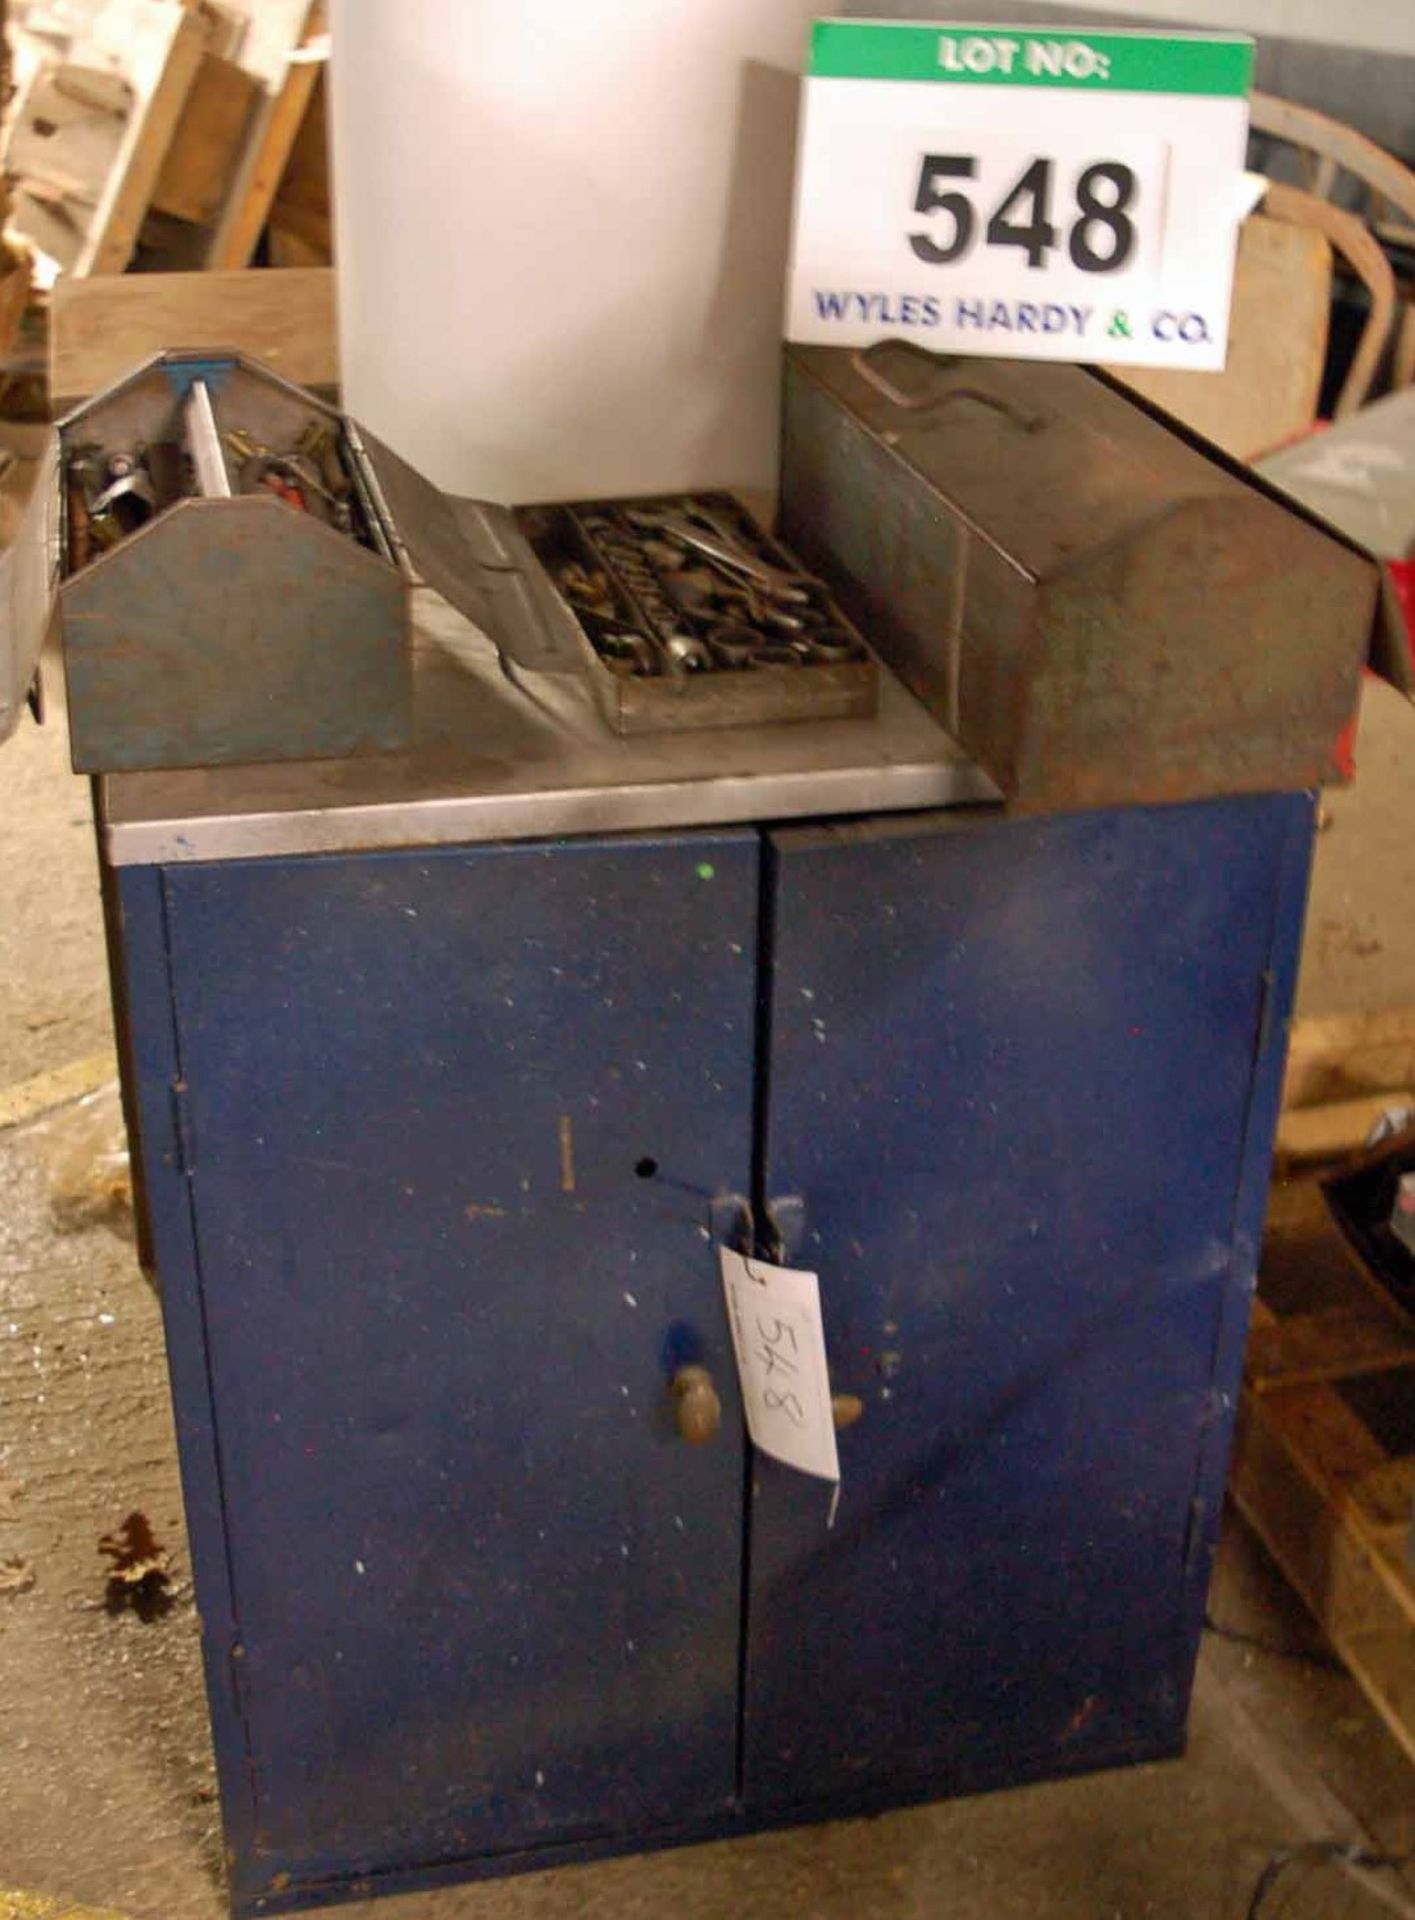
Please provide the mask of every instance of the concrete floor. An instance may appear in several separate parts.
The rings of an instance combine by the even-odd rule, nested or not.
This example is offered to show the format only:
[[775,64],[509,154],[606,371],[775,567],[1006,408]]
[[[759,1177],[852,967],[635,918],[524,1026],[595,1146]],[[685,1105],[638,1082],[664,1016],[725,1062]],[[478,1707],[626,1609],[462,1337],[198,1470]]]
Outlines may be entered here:
[[[96,1542],[134,1507],[146,1511],[183,1577],[187,1562],[157,1307],[120,1225],[55,1228],[44,1150],[53,1130],[0,1132],[0,1584],[18,1561],[21,1585],[0,1593],[0,1920],[20,1912],[3,1889],[23,1888],[152,1920],[217,1920],[224,1910],[219,1834],[191,1593],[151,1626],[101,1609],[106,1570]],[[1224,1633],[1205,1636],[1188,1756],[1179,1762],[821,1827],[347,1908],[386,1920],[631,1920],[641,1915],[719,1916],[750,1910],[754,1920],[1138,1920],[1242,1920],[1253,1883],[1273,1847],[1333,1832],[1401,1851],[1415,1845],[1415,1775],[1351,1682],[1329,1664],[1297,1604],[1248,1536],[1230,1521],[1211,1604]],[[0,923],[0,1088],[103,1046],[108,1020],[86,786],[67,773],[62,725],[25,726],[0,755],[0,858],[8,904]],[[1336,798],[1314,899],[1315,959],[1302,991],[1312,1009],[1351,1004],[1364,961],[1380,978],[1356,1005],[1415,1000],[1415,915],[1389,910],[1415,882],[1415,864],[1402,840],[1411,807],[1391,820],[1390,768],[1410,779],[1415,717],[1376,698],[1367,717],[1369,788]],[[1287,1920],[1343,1920],[1382,1911],[1369,1894],[1327,1870],[1295,1877]],[[1375,815],[1380,859],[1362,882],[1363,816]]]

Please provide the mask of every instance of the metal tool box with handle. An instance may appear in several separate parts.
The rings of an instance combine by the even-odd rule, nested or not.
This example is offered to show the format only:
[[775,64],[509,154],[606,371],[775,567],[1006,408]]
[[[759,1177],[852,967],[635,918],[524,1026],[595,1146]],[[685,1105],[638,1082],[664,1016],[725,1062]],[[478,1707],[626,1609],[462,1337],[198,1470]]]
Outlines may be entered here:
[[[398,748],[409,739],[408,581],[351,423],[314,396],[240,355],[160,354],[65,417],[57,426],[57,537],[52,548],[75,770],[91,772],[331,757]],[[35,511],[54,517],[49,500],[39,500]]]
[[1331,771],[1336,740],[1352,714],[1378,611],[1378,573],[1370,556],[1225,457],[1094,373],[1075,367],[937,357],[896,342],[868,352],[794,347],[786,354],[782,496],[783,537],[831,583],[878,650],[1022,811],[1150,803],[1315,785]]

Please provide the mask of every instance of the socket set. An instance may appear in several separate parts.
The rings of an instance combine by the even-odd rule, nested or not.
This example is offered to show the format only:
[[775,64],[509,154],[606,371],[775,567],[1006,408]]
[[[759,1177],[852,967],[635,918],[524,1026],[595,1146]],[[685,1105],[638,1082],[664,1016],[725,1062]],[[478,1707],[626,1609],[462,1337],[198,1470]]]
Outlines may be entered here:
[[286,427],[278,447],[243,425],[218,427],[207,383],[194,379],[178,414],[163,424],[170,437],[138,438],[128,447],[107,448],[99,441],[75,440],[65,462],[67,565],[71,572],[113,549],[175,503],[188,497],[225,498],[248,494],[267,495],[311,516],[392,561],[392,549],[374,519],[366,493],[361,497],[338,421],[320,410]]
[[878,689],[875,659],[824,583],[804,569],[791,552],[763,530],[735,499],[720,492],[519,508],[515,516],[542,567],[576,620],[595,697],[609,721],[621,733],[869,715],[876,709]]

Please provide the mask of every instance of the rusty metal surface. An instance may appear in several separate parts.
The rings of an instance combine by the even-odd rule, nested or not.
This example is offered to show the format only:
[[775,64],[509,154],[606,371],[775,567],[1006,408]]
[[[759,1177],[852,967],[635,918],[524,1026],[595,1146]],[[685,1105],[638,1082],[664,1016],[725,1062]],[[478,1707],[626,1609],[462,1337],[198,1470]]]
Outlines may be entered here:
[[403,547],[414,573],[495,641],[503,654],[519,667],[538,672],[581,673],[583,651],[577,621],[550,583],[509,507],[444,493],[365,428],[356,428],[356,441],[365,455],[396,541]]
[[1335,740],[1353,711],[1375,612],[1378,572],[1370,559],[1275,499],[1257,482],[1081,368],[1007,362],[957,363],[891,344],[866,359],[841,349],[793,348],[787,354],[782,491],[782,531],[806,562],[828,577],[878,650],[1020,808],[1039,812],[1310,786],[1329,774]]
[[72,759],[76,771],[95,772],[335,757],[398,747],[408,738],[410,701],[405,581],[377,556],[273,497],[244,496],[222,501],[186,500],[63,583],[60,594]]
[[176,420],[192,378],[213,379],[223,393],[223,403],[239,413],[241,425],[272,438],[313,414],[336,424],[341,416],[329,402],[288,380],[252,357],[235,350],[169,350],[147,357],[114,383],[70,409],[57,421],[57,430],[67,446],[78,438],[94,441],[108,450],[121,450]]
[[337,526],[308,491],[295,504],[264,489],[205,499],[178,485],[158,494],[149,517],[101,552],[85,534],[91,520],[75,472],[77,462],[143,450],[181,450],[188,395],[199,390],[211,400],[214,459],[221,463],[220,440],[286,448],[312,427],[340,437],[341,417],[315,397],[241,356],[171,352],[158,356],[70,414],[59,425],[61,465],[48,488],[60,525],[59,619],[63,642],[73,766],[80,772],[112,772],[347,757],[400,748],[411,738],[409,579],[359,457],[348,438],[338,441],[347,508]]

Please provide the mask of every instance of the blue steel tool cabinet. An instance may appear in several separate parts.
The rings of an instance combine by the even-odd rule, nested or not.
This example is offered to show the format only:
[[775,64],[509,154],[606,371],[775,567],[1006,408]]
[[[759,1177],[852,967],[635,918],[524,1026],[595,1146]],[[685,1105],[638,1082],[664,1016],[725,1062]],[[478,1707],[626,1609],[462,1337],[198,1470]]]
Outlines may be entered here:
[[[1035,820],[979,809],[530,841],[117,864],[108,873],[126,1064],[166,1323],[236,1910],[242,1914],[885,1806],[1174,1753],[1181,1745],[1232,1418],[1312,841],[1313,798],[1293,793]],[[833,1384],[866,1404],[841,1440],[842,1496],[750,1453],[743,1440],[715,1252],[726,1237],[819,1271]],[[683,1363],[707,1367],[725,1404],[721,1431],[702,1447],[677,1437],[668,1384]]]

